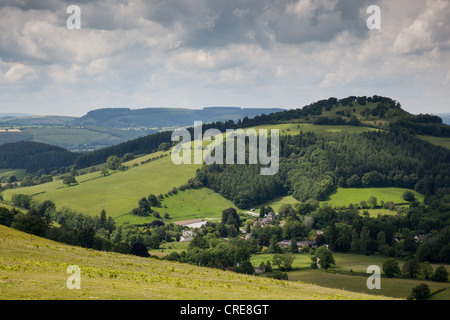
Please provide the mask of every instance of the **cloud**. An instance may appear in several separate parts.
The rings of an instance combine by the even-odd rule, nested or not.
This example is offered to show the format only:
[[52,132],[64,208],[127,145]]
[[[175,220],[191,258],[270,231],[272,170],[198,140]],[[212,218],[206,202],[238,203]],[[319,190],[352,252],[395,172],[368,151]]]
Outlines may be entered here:
[[[448,89],[450,64],[450,6],[448,1],[326,0],[214,0],[145,0],[77,1],[81,9],[81,30],[66,29],[67,8],[73,1],[42,0],[4,0],[0,5],[0,82],[12,90],[1,94],[0,110],[14,106],[24,112],[35,112],[28,105],[37,105],[41,113],[70,113],[81,115],[91,109],[110,106],[125,107],[174,106],[200,107],[214,105],[299,107],[329,96],[344,97],[350,95],[388,95],[397,100],[407,109],[418,113],[431,100],[436,111],[445,111],[450,94]],[[381,30],[367,30],[367,5],[376,4],[381,7]]]

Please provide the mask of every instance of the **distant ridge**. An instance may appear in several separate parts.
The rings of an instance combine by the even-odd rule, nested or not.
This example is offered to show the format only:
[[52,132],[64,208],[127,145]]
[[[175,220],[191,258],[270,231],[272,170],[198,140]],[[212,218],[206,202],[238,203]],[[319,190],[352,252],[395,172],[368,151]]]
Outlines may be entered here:
[[214,106],[201,109],[175,108],[145,108],[141,109],[119,108],[103,108],[90,111],[85,115],[73,121],[72,125],[83,126],[94,125],[109,128],[137,128],[141,127],[150,128],[172,128],[177,127],[192,126],[194,121],[210,122],[231,120],[237,121],[246,117],[252,118],[258,115],[284,111],[286,109],[276,108],[252,108],[230,107],[220,107]]

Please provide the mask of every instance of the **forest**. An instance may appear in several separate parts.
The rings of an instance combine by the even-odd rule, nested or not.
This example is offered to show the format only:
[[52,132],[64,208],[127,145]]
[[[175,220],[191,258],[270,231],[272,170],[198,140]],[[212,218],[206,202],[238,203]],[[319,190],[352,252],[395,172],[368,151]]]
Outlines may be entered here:
[[324,201],[339,187],[400,187],[413,189],[425,195],[449,192],[450,188],[450,150],[432,145],[416,138],[403,130],[393,130],[389,132],[379,131],[359,134],[341,133],[324,134],[304,133],[297,135],[280,136],[280,169],[276,176],[259,176],[259,165],[213,165],[203,166],[197,173],[197,179],[203,184],[231,200],[241,209],[259,205],[276,196],[290,194],[299,201],[315,200]]

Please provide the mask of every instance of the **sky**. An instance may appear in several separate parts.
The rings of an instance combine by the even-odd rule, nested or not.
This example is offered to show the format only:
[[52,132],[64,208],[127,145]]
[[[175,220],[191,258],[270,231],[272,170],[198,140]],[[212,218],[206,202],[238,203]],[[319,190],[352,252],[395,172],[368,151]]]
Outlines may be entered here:
[[[403,108],[412,113],[450,113],[450,0],[245,0],[133,0],[81,0],[77,1],[35,0],[0,0],[0,113],[21,113],[81,116],[93,109],[119,107],[123,108],[174,107],[197,108],[218,106],[299,108],[321,99],[377,95],[389,97],[401,103]],[[371,4],[380,7],[380,29],[368,29],[367,19],[378,18],[366,10]],[[67,22],[73,23],[73,11],[66,12],[70,4],[80,7],[80,29],[69,29]]]

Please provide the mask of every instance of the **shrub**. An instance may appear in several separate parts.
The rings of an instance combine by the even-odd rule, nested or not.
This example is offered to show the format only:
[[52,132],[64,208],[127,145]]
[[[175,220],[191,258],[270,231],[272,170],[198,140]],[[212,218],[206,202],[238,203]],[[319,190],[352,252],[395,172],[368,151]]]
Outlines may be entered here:
[[419,285],[412,289],[412,291],[409,297],[407,298],[410,300],[422,300],[427,299],[430,295],[430,289],[428,285],[423,283]]
[[443,282],[447,282],[448,280],[448,272],[444,266],[440,266],[436,268],[431,278],[432,281]]

